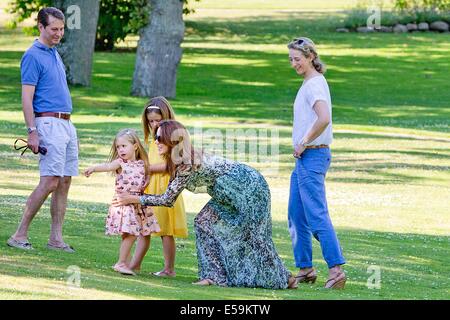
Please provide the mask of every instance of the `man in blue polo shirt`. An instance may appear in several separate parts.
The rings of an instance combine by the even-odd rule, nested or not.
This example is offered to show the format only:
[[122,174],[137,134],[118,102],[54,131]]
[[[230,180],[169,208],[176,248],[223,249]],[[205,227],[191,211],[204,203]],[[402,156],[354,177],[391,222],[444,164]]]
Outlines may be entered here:
[[72,111],[72,102],[66,79],[65,67],[55,47],[59,44],[64,34],[64,27],[65,21],[64,14],[58,9],[50,7],[38,11],[38,24],[40,36],[24,54],[21,62],[22,104],[25,121],[28,131],[28,145],[34,153],[38,153],[39,146],[47,148],[46,155],[40,154],[39,164],[40,172],[40,180],[38,185],[29,197],[26,204],[21,221],[15,233],[7,242],[9,246],[27,250],[33,249],[28,240],[28,230],[31,222],[47,198],[51,193],[51,215],[52,219],[51,232],[47,248],[69,252],[74,252],[73,248],[64,242],[62,234],[62,229],[67,203],[67,198],[72,176],[78,176],[78,142],[76,130],[69,117]]

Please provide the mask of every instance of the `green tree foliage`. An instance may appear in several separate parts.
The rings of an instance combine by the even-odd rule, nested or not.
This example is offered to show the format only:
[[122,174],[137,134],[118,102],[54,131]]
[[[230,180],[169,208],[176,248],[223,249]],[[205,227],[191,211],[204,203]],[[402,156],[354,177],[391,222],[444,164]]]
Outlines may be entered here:
[[[394,10],[383,10],[381,17],[381,25],[386,26],[392,26],[398,23],[402,24],[413,23],[419,23],[424,22],[431,23],[437,21],[444,21],[450,24],[450,0],[394,0]],[[361,26],[366,26],[368,15],[367,10],[371,5],[373,0],[358,0],[356,5],[347,15],[343,22],[343,26],[353,30]],[[382,5],[383,1],[380,0],[379,3],[374,2],[382,9]]]
[[[137,34],[141,28],[148,23],[150,8],[148,0],[101,0],[96,40],[96,50],[112,50],[117,42],[124,39],[128,34]],[[30,17],[34,13],[38,12],[41,8],[55,5],[53,0],[10,0],[8,12],[14,15],[14,19],[10,22],[10,26],[14,28],[21,22]],[[193,9],[188,7],[189,0],[179,0],[184,2],[184,14],[188,14],[194,11]],[[28,33],[38,34],[37,27],[24,29]]]
[[[9,13],[14,15],[13,20],[9,22],[9,27],[16,28],[18,23],[22,22],[27,19],[31,17],[34,12],[38,12],[41,8],[52,5],[52,0],[14,0],[9,2],[7,10]],[[37,33],[37,27],[35,27],[31,30],[27,29],[25,30],[35,34]]]
[[112,50],[116,42],[124,39],[129,34],[137,34],[140,28],[144,27],[148,21],[149,11],[150,9],[147,0],[102,0],[100,6],[100,11],[96,42],[96,50]]
[[450,0],[395,0],[395,8],[400,10],[411,11],[438,11],[442,12],[450,10]]

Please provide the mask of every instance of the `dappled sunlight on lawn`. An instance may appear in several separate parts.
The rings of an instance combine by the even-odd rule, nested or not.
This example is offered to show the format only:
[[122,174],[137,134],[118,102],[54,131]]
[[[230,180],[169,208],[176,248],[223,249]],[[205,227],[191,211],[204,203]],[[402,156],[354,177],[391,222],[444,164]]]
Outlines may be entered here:
[[[170,100],[178,118],[191,132],[193,142],[210,152],[249,164],[262,173],[270,186],[274,244],[289,270],[296,272],[287,223],[287,211],[290,175],[294,166],[291,137],[293,100],[302,81],[290,66],[286,44],[295,36],[306,35],[316,42],[322,59],[328,66],[327,78],[332,95],[334,136],[331,166],[326,178],[329,211],[347,260],[348,287],[342,292],[331,292],[322,288],[327,273],[318,242],[313,240],[314,262],[319,272],[318,284],[302,286],[299,290],[272,290],[241,288],[194,287],[190,284],[197,279],[197,259],[195,245],[194,218],[209,200],[209,195],[183,191],[187,213],[189,238],[177,240],[176,279],[162,279],[151,276],[150,272],[161,270],[164,264],[160,238],[153,238],[140,275],[133,278],[117,274],[111,267],[117,259],[120,239],[104,235],[105,220],[114,189],[114,176],[101,172],[86,179],[81,173],[89,166],[106,161],[115,135],[122,128],[135,128],[142,138],[141,114],[148,97],[132,97],[130,93],[135,61],[136,36],[128,37],[117,52],[95,52],[91,88],[70,87],[74,108],[72,120],[77,129],[80,143],[80,176],[73,178],[64,228],[65,241],[75,247],[78,253],[71,255],[45,250],[50,228],[50,198],[46,201],[30,227],[30,240],[36,250],[24,252],[7,247],[5,243],[19,223],[27,198],[38,183],[38,156],[28,152],[22,157],[11,147],[16,137],[27,137],[21,108],[20,59],[35,37],[24,36],[21,29],[11,31],[0,26],[0,170],[0,298],[17,299],[384,299],[440,299],[448,297],[450,223],[448,201],[450,174],[449,96],[448,86],[450,71],[448,34],[341,34],[333,32],[344,12],[315,11],[313,6],[322,8],[331,1],[325,0],[309,4],[293,0],[277,4],[267,1],[256,10],[242,10],[254,1],[240,2],[241,10],[226,9],[232,1],[203,0],[195,4],[205,8],[187,17],[182,59],[177,72],[177,97]],[[382,277],[381,290],[370,290],[367,286],[369,266],[379,266]],[[74,265],[81,268],[81,289],[67,288],[67,268]],[[344,9],[344,1],[339,1],[336,9]]]
[[113,300],[115,299],[126,300],[134,298],[124,293],[117,292],[115,293],[97,289],[73,287],[67,286],[66,282],[64,278],[60,281],[47,280],[33,277],[25,277],[2,275],[0,277],[0,286],[2,289],[0,294],[0,298],[8,300],[33,299],[49,299],[53,300],[68,299],[72,300],[87,299],[98,299]]

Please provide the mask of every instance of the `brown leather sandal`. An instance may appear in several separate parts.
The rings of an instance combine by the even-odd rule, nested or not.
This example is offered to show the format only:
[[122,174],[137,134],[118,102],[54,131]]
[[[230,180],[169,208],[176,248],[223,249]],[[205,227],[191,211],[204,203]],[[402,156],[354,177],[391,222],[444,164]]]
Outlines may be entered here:
[[298,283],[309,283],[313,284],[316,282],[317,276],[315,269],[313,269],[308,272],[309,273],[304,274],[300,274],[300,271],[295,278],[297,279]]
[[339,273],[334,277],[327,280],[324,287],[328,289],[342,289],[346,286],[345,285],[347,279],[345,274],[343,271]]

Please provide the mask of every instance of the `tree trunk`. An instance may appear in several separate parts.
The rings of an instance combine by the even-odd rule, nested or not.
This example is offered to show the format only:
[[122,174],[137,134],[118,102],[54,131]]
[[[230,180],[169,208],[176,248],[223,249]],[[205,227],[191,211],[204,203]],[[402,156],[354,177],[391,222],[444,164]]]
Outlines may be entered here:
[[58,47],[58,51],[62,58],[66,68],[67,82],[76,85],[89,86],[91,82],[92,66],[93,56],[95,45],[100,0],[54,0],[54,5],[63,11],[66,18],[65,34],[62,42]]
[[138,44],[135,69],[132,88],[132,94],[138,96],[150,97],[157,96],[164,96],[168,98],[174,98],[176,95],[176,78],[177,68],[182,55],[181,43],[184,37],[183,4],[182,0],[149,0],[151,9],[150,20],[149,24],[140,31],[140,39]]

